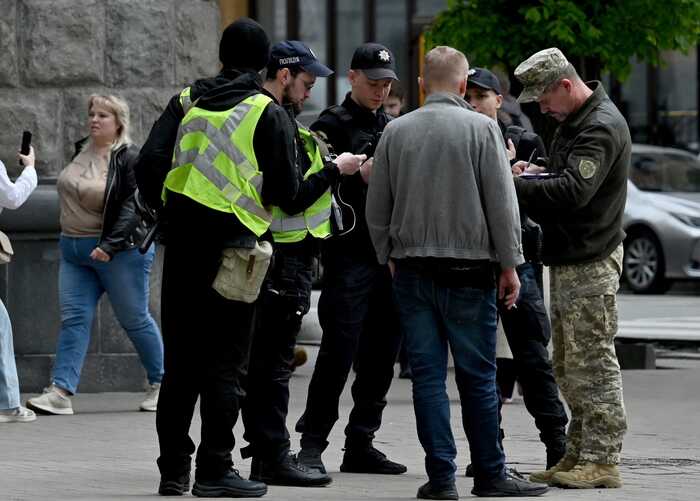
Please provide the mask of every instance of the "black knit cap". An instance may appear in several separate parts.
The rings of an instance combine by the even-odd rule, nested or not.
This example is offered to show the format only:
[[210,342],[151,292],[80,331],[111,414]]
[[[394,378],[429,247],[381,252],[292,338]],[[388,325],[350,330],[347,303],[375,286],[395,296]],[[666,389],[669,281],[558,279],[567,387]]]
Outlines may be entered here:
[[270,52],[270,40],[261,25],[249,18],[244,17],[238,19],[225,28],[222,34],[219,50],[219,59],[225,68],[234,68],[238,69],[245,68],[259,71],[267,65]]

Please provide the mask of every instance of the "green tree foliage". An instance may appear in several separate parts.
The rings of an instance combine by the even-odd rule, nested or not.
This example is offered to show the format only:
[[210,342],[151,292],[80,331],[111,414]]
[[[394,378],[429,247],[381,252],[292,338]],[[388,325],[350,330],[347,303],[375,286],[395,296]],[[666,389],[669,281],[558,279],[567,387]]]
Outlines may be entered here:
[[622,82],[629,74],[633,57],[656,65],[660,64],[661,50],[677,50],[685,52],[700,41],[700,0],[450,0],[447,9],[438,16],[426,35],[427,47],[450,45],[463,51],[474,65],[483,66],[503,65],[510,72],[522,61],[538,50],[554,46],[559,47],[586,77],[598,77],[601,70],[608,71]]

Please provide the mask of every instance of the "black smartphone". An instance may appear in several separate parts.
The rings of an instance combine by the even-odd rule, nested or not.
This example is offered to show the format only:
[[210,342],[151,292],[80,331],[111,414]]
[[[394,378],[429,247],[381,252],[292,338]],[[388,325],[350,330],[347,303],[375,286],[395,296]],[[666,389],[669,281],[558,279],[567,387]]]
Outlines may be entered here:
[[372,141],[369,141],[361,147],[357,153],[355,153],[356,155],[367,154],[371,149],[373,144]]
[[[32,135],[30,131],[23,131],[20,152],[23,156],[29,154]],[[20,165],[24,165],[20,159]]]
[[356,155],[367,154],[367,158],[360,164],[363,165],[371,157],[370,152],[372,149],[373,144],[372,141],[368,141],[365,145],[364,144],[356,154]]

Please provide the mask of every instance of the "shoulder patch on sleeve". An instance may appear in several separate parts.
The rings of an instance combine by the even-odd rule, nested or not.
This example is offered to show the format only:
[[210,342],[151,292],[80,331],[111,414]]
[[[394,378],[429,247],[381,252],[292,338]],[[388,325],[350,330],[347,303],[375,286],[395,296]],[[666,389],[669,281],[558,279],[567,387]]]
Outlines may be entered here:
[[598,163],[592,160],[588,159],[581,159],[578,166],[578,170],[580,174],[583,179],[589,179],[593,177],[596,173],[598,169]]

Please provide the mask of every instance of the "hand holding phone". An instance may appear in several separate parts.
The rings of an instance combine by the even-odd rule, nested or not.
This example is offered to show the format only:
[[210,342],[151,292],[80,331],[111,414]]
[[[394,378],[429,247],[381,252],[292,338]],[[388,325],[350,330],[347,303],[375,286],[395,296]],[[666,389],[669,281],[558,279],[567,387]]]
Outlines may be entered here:
[[[22,139],[21,143],[20,154],[24,157],[30,156],[30,151],[31,141],[32,135],[30,131],[25,130],[22,135]],[[20,156],[20,166],[25,166],[28,164],[33,165],[33,157],[30,162],[25,163],[24,159]]]

